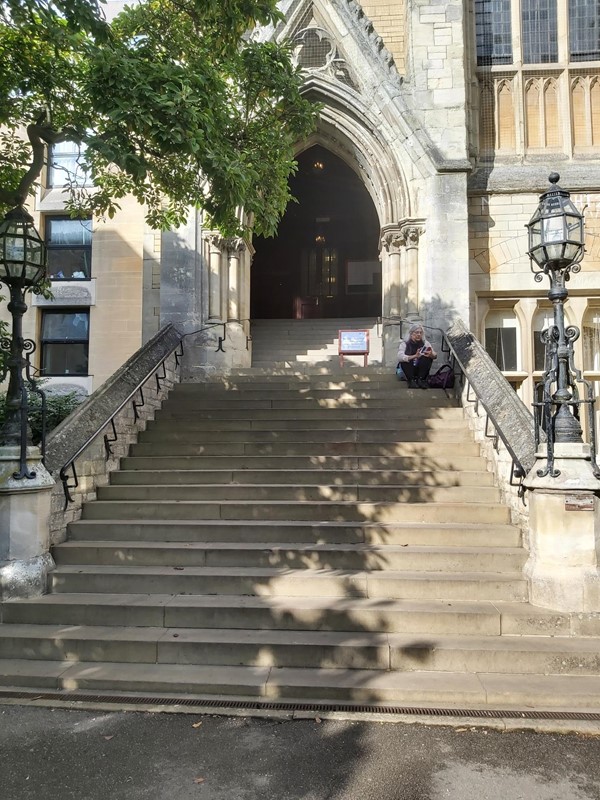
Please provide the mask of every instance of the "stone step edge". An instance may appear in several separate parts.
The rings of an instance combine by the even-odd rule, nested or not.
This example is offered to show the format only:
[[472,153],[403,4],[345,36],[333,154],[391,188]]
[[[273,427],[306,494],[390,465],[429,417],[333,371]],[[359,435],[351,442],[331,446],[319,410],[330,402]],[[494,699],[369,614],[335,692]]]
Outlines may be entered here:
[[114,549],[129,548],[133,549],[176,550],[183,552],[199,550],[219,550],[284,551],[294,550],[324,552],[357,552],[374,553],[397,552],[416,554],[429,554],[434,553],[453,556],[461,554],[472,555],[528,555],[523,547],[494,546],[483,547],[463,545],[446,546],[407,544],[331,543],[287,542],[278,544],[266,542],[230,542],[226,541],[160,542],[133,540],[122,540],[116,541],[99,539],[82,541],[78,540],[59,543],[52,549],[87,549],[91,548]]
[[[89,641],[127,643],[186,644],[191,643],[204,644],[322,647],[378,647],[404,651],[420,651],[424,649],[446,651],[536,652],[550,654],[558,652],[572,655],[600,655],[600,640],[596,637],[547,637],[520,635],[455,635],[362,631],[339,632],[278,629],[239,629],[139,626],[118,626],[12,623],[0,625],[0,641],[12,639],[67,641]],[[558,664],[559,674],[564,674],[566,664]]]
[[[80,606],[108,609],[124,608],[182,610],[195,609],[233,611],[263,611],[276,614],[286,611],[298,614],[305,612],[344,614],[357,613],[395,614],[408,616],[413,614],[443,616],[493,617],[498,619],[498,627],[494,634],[520,635],[524,629],[519,620],[525,620],[528,635],[545,636],[596,636],[597,615],[592,612],[586,614],[559,612],[533,606],[526,601],[453,600],[397,599],[353,597],[306,596],[210,595],[194,594],[73,592],[52,594],[0,604],[0,619],[4,608],[10,613],[11,608],[44,606],[57,609]],[[586,634],[586,622],[593,625]]]
[[49,573],[49,576],[87,573],[123,576],[129,574],[154,576],[171,575],[185,575],[199,578],[210,577],[300,580],[328,580],[332,579],[363,580],[368,583],[370,578],[378,582],[387,581],[430,581],[439,583],[452,582],[474,582],[525,583],[525,579],[521,572],[512,573],[502,572],[458,571],[453,573],[436,571],[398,570],[383,570],[379,572],[366,570],[332,569],[323,568],[305,569],[254,567],[171,567],[92,565],[59,565]]
[[209,526],[234,526],[257,527],[261,526],[291,528],[289,527],[315,528],[323,531],[350,528],[372,529],[398,532],[403,529],[420,531],[435,530],[451,530],[478,531],[487,529],[508,531],[516,529],[514,525],[507,523],[433,522],[379,522],[359,521],[295,520],[258,520],[254,519],[244,520],[231,519],[169,520],[132,520],[131,518],[97,519],[77,519],[69,525],[102,526],[108,524],[114,525],[118,524],[126,526],[137,525],[146,527],[161,526],[167,524],[204,527]]
[[0,663],[0,682],[5,690],[41,689],[65,691],[65,700],[72,694],[88,690],[127,692],[131,696],[168,691],[174,699],[213,698],[250,700],[260,698],[283,702],[318,703],[344,701],[365,704],[405,702],[422,708],[491,709],[522,712],[522,718],[526,720],[528,711],[561,711],[565,713],[599,713],[600,677],[483,673],[386,672],[379,670],[331,670],[260,667],[205,667],[178,665],[113,664],[108,662],[47,662],[10,659]]

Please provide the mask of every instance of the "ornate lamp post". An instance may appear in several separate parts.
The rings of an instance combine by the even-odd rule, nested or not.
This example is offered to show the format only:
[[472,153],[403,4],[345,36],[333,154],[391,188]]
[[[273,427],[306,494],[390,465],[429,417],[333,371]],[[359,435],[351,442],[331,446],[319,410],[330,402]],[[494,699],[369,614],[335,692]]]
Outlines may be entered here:
[[9,383],[6,400],[5,420],[0,433],[0,445],[20,448],[20,469],[12,477],[34,479],[35,473],[27,470],[27,448],[30,443],[30,435],[27,414],[28,409],[27,394],[22,373],[26,363],[23,353],[32,353],[35,348],[34,342],[23,338],[22,319],[27,307],[24,301],[25,290],[40,284],[46,273],[46,248],[33,224],[33,218],[21,205],[7,213],[0,223],[0,283],[6,284],[10,292],[9,311],[12,317],[12,337],[0,338],[0,348],[8,353],[4,377],[9,373]]
[[[581,333],[576,326],[565,327],[564,304],[568,296],[566,285],[571,273],[579,272],[584,250],[584,219],[570,199],[570,194],[558,185],[559,175],[554,172],[549,175],[550,187],[540,196],[540,202],[528,225],[529,248],[528,253],[536,281],[540,282],[545,274],[551,283],[548,298],[553,303],[554,324],[541,334],[546,350],[546,368],[542,380],[536,384],[534,408],[535,412],[536,446],[539,445],[539,430],[542,423],[547,435],[547,466],[538,472],[539,476],[559,477],[561,471],[554,468],[555,444],[583,442],[580,421],[580,405],[587,404],[591,443],[591,456],[594,474],[600,475],[595,459],[595,430],[593,408],[594,400],[590,384],[582,378],[581,371],[575,368],[573,360],[573,345]],[[586,397],[580,400],[578,384],[584,386]]]

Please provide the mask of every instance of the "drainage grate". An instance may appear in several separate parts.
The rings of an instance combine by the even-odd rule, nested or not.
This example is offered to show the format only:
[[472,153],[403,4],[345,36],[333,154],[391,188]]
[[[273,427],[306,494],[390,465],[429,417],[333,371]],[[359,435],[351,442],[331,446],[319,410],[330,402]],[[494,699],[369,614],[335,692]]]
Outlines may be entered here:
[[200,709],[220,708],[227,709],[318,713],[323,712],[344,712],[414,716],[463,717],[489,719],[523,719],[591,721],[600,722],[600,712],[566,711],[550,711],[491,709],[440,708],[394,706],[390,705],[370,705],[346,703],[323,703],[273,702],[257,700],[182,698],[171,696],[105,695],[77,692],[50,692],[38,693],[0,690],[0,699],[64,701],[73,702],[89,702],[97,704],[124,704],[131,705],[196,707]]

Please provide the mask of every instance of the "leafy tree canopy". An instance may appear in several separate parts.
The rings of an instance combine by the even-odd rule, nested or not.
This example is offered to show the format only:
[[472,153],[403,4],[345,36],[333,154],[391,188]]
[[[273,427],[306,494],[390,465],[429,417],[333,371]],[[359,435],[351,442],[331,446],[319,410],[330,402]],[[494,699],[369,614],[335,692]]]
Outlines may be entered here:
[[108,23],[97,0],[5,0],[0,13],[0,200],[3,209],[22,203],[41,177],[47,145],[71,140],[82,145],[81,165],[95,184],[91,192],[70,180],[68,205],[73,214],[92,213],[113,216],[120,198],[130,193],[145,205],[149,224],[157,229],[176,226],[185,219],[190,205],[206,209],[214,225],[227,234],[241,232],[239,207],[252,217],[256,233],[273,234],[289,199],[287,178],[294,168],[293,145],[313,129],[316,110],[300,93],[300,74],[291,64],[289,46],[253,41],[249,34],[256,25],[277,21],[276,0],[140,0]]

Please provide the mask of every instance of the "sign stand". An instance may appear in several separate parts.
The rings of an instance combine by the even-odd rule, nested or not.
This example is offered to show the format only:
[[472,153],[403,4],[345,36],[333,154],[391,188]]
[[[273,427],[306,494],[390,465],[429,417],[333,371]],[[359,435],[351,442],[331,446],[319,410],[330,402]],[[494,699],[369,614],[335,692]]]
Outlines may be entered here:
[[363,366],[367,366],[369,350],[369,330],[339,330],[338,335],[338,353],[341,368],[344,363],[344,356],[355,355],[361,355],[365,358]]

